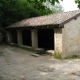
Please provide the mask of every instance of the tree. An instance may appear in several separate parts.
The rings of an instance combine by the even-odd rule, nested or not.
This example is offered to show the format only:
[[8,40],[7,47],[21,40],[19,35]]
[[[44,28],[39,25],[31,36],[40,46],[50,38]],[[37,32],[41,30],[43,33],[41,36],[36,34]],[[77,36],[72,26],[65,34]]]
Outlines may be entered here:
[[[60,0],[39,0],[39,1],[44,2],[48,1],[53,5],[54,5],[56,1],[58,4]],[[76,5],[77,3],[78,8],[80,8],[80,0],[75,0]],[[64,0],[61,0],[62,1]]]
[[50,5],[54,5],[55,2],[58,2],[58,0],[51,0],[53,1],[49,0],[0,0],[0,33],[5,33],[4,29],[2,28],[4,28],[11,24],[21,20],[25,18],[35,17],[38,16],[45,15],[53,13],[53,12],[50,8],[45,6],[44,4],[46,1],[50,1],[48,2],[52,4]]
[[77,3],[78,8],[80,8],[80,0],[75,0],[76,5]]
[[[53,5],[54,5],[56,1],[58,4],[60,0],[40,0],[43,2],[48,1]],[[80,0],[75,0],[76,5],[77,3],[78,8],[80,8]],[[64,0],[61,0],[62,1]]]
[[52,7],[52,11],[55,13],[59,13],[64,11],[63,7],[58,3],[57,3]]
[[59,13],[64,11],[63,7],[58,3],[56,1],[54,5],[53,5],[49,2],[47,1],[45,4],[45,6],[51,10],[53,14],[54,13]]
[[35,9],[39,12],[39,16],[42,15],[46,15],[52,13],[52,12],[49,8],[45,8],[47,7],[42,3],[44,2],[37,0],[28,0],[29,4]]
[[[55,2],[59,3],[59,0],[32,0],[34,1],[38,1],[39,2],[40,1],[42,3],[47,1],[51,3],[53,6],[55,3]],[[63,0],[61,0],[61,1],[62,1]]]
[[[38,16],[45,14],[49,11],[50,12],[52,11],[49,10],[45,10],[45,7],[39,2],[40,3],[35,2],[32,2],[31,4],[30,0],[0,0],[0,26],[5,27],[13,23],[23,19],[26,18]],[[37,5],[35,4],[37,3]],[[40,8],[41,6],[41,10]]]
[[0,0],[0,12],[1,10],[0,15],[0,26],[6,27],[7,26],[13,23],[23,19],[26,18],[32,17],[31,16],[31,15],[35,16],[39,16],[39,12],[29,4],[30,3],[26,1],[28,0]]
[[0,26],[5,27],[13,23],[21,20],[25,18],[27,18],[39,16],[50,14],[54,12],[55,11],[53,11],[48,7],[47,7],[43,4],[47,1],[49,1],[49,3],[53,3],[51,5],[55,4],[54,3],[54,2],[58,2],[58,0],[51,0],[53,1],[49,0],[0,0]]

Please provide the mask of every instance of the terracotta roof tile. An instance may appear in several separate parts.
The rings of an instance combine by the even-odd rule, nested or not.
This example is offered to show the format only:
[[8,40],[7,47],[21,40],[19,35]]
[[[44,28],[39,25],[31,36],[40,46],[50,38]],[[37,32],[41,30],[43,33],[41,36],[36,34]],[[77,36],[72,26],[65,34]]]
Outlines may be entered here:
[[65,12],[54,14],[43,16],[37,17],[26,19],[23,20],[13,24],[9,26],[8,27],[8,28],[15,27],[22,27],[26,26],[24,27],[31,26],[38,26],[47,25],[54,24],[52,25],[60,24],[69,19],[79,14],[80,14],[80,10],[77,10],[73,11]]

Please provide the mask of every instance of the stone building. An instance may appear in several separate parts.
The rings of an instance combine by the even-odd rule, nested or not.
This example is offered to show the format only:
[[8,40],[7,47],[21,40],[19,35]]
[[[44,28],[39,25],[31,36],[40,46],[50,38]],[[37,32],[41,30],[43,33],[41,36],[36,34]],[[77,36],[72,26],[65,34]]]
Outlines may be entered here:
[[13,24],[7,27],[7,38],[9,43],[15,43],[19,45],[23,45],[32,46],[34,48],[44,48],[46,50],[54,50],[56,53],[56,51],[60,53],[62,57],[62,58],[69,57],[73,55],[78,55],[79,57],[80,53],[80,10],[77,10],[73,11],[65,12],[61,13],[53,14],[45,16],[35,17],[27,19],[25,19],[16,23]]

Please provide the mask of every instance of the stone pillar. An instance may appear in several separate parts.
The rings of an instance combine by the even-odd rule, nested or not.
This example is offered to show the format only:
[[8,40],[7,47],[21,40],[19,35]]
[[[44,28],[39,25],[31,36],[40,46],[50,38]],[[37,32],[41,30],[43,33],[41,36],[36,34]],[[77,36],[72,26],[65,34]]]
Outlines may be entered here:
[[61,53],[62,53],[62,29],[60,28],[55,28],[54,31],[54,51]]
[[38,46],[38,36],[37,31],[39,30],[31,30],[32,43],[32,47],[37,48]]
[[22,36],[22,30],[17,30],[17,37],[18,45],[23,45]]
[[10,31],[7,31],[7,41],[9,44],[12,43],[12,35]]

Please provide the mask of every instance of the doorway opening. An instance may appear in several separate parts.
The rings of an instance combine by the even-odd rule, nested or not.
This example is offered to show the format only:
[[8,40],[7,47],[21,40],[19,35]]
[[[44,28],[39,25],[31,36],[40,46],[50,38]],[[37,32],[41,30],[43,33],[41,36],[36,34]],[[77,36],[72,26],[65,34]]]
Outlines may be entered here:
[[54,30],[52,29],[39,29],[38,32],[38,47],[40,48],[44,48],[46,50],[54,50]]
[[12,43],[18,44],[16,43],[18,43],[17,40],[17,31],[15,30],[11,30],[12,39]]
[[29,30],[23,30],[22,33],[23,43],[24,44],[22,45],[31,46],[31,31]]

